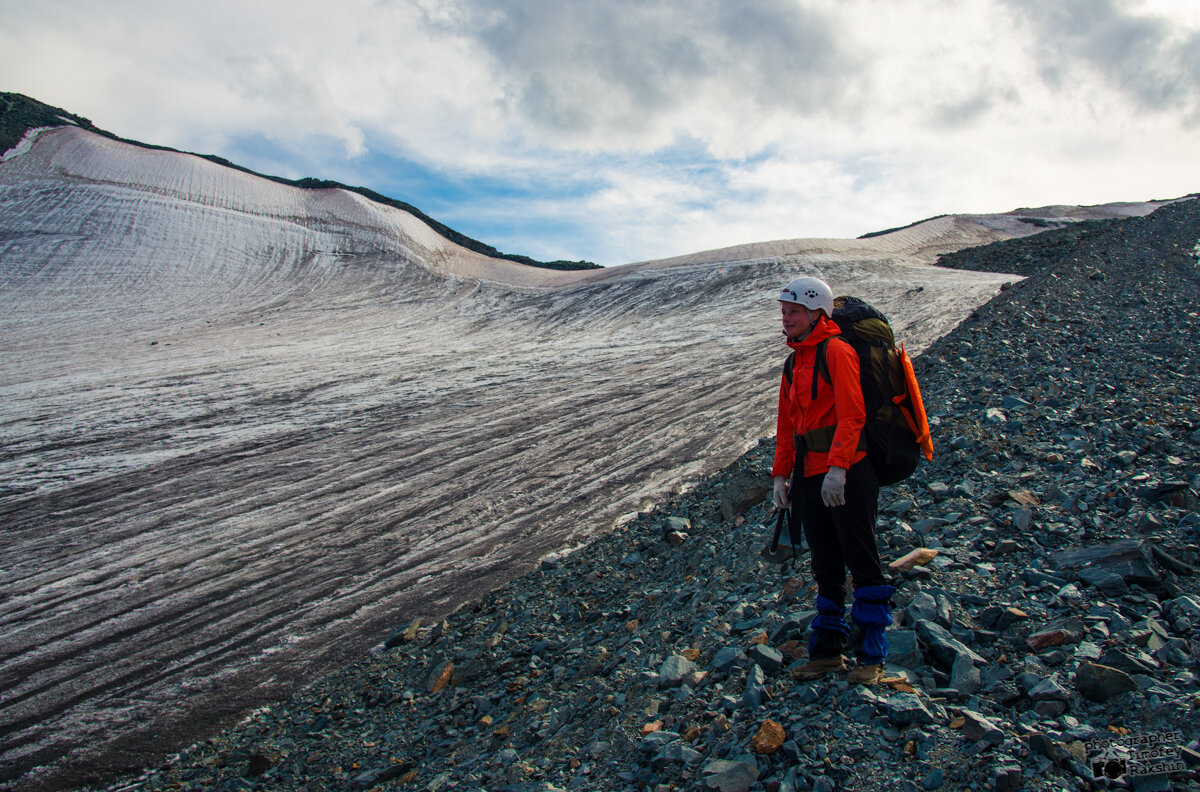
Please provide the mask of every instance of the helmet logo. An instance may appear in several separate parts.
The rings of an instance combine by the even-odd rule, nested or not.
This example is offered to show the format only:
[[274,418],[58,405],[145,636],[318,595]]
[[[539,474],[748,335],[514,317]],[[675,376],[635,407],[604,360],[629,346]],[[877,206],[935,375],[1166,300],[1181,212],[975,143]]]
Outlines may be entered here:
[[818,296],[817,291],[811,288],[805,291],[805,296],[811,299],[814,299]]

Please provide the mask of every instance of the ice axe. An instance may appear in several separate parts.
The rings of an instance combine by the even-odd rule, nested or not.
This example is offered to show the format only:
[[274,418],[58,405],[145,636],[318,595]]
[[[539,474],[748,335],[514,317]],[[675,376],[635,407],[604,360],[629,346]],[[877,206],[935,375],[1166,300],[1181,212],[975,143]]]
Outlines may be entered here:
[[789,536],[790,542],[785,555],[779,548],[783,527],[788,520],[789,508],[776,509],[776,520],[770,545],[762,551],[763,557],[770,562],[778,564],[786,562],[789,558],[794,559],[799,552],[789,529]]
[[787,517],[788,513],[788,508],[777,509],[777,516],[769,551],[773,555],[777,552],[783,524]]

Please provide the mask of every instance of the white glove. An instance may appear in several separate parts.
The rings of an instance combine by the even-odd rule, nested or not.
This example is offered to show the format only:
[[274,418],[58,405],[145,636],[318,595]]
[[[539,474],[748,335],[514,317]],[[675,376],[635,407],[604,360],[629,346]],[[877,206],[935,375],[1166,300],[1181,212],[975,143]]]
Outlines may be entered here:
[[847,472],[845,468],[837,467],[830,467],[823,480],[821,491],[821,498],[826,507],[830,508],[845,505],[845,486]]
[[789,508],[790,504],[788,496],[788,482],[786,477],[782,476],[774,476],[774,491],[773,500],[774,504],[777,509],[784,509]]

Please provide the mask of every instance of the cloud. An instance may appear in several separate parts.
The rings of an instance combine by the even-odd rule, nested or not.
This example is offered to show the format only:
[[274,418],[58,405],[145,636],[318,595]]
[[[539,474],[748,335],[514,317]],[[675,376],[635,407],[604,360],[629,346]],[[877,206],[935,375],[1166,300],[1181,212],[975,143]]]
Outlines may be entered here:
[[347,156],[356,157],[366,153],[363,131],[343,115],[327,85],[302,66],[293,52],[277,50],[252,56],[230,58],[233,75],[230,87],[250,104],[272,109],[259,120],[262,133],[268,137],[283,141],[295,136],[295,130],[303,130],[301,137],[313,134],[326,135],[342,141]]
[[1112,0],[1064,0],[1054,3],[1045,3],[1034,0],[1018,0],[1012,4],[1020,12],[1018,16],[1032,31],[1037,44],[1033,51],[1045,80],[1057,90],[1068,91],[1074,81],[1098,77],[1136,103],[1141,109],[1161,112],[1186,108],[1189,112],[1189,124],[1195,124],[1200,110],[1200,30],[1179,26],[1177,21],[1148,9]]
[[715,142],[714,126],[726,126],[731,119],[788,113],[828,114],[838,105],[840,93],[833,78],[849,82],[859,67],[856,57],[840,48],[828,14],[787,0],[771,0],[750,4],[726,0],[703,0],[687,4],[662,0],[612,0],[603,4],[554,0],[461,0],[458,14],[440,23],[444,29],[478,42],[503,87],[505,112],[530,128],[527,133],[544,143],[596,151],[632,150],[648,151],[667,146],[682,135]]
[[318,176],[368,186],[415,204],[445,223],[507,251],[617,263],[773,238],[852,235],[944,212],[1001,211],[1022,205],[1169,197],[1194,191],[1195,129],[1200,117],[1200,5],[1169,0],[978,0],[755,0],[345,0],[337,5],[295,0],[283,11],[271,0],[218,0],[196,5],[126,0],[0,0],[0,71],[9,81],[3,86],[74,111],[123,136],[221,156],[269,173]]

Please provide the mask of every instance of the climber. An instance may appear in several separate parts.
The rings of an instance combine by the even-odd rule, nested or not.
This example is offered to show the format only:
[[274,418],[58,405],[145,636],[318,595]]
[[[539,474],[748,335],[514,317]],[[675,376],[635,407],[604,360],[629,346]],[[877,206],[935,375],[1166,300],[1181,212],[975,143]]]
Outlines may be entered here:
[[[817,584],[817,614],[809,630],[809,660],[792,675],[803,682],[847,669],[844,656],[851,629],[845,620],[846,576],[848,570],[854,583],[850,620],[858,627],[861,639],[856,648],[857,663],[846,679],[855,684],[876,684],[882,677],[887,650],[886,627],[892,623],[890,598],[895,590],[886,582],[876,542],[875,529],[879,483],[860,438],[866,419],[856,351],[840,337],[833,315],[833,294],[828,284],[816,278],[801,277],[788,284],[778,296],[786,344],[795,351],[793,376],[782,378],[778,404],[776,450],[772,469],[775,507],[789,508],[792,536],[799,536],[801,528],[810,547],[812,572]],[[806,449],[805,433],[833,428],[827,452]],[[831,383],[813,374],[818,348],[826,340],[824,347]]]

